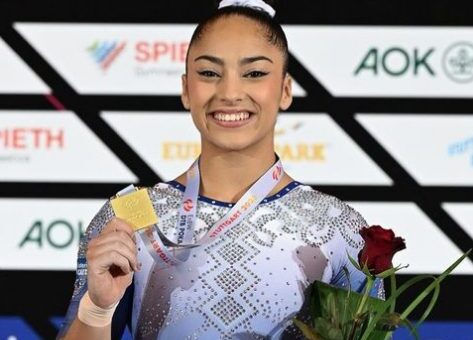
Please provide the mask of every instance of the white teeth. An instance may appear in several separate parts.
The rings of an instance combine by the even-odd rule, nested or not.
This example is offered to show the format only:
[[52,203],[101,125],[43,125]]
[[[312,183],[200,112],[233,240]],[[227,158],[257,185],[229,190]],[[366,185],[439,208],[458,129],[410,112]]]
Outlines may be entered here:
[[214,115],[213,115],[216,120],[223,121],[236,121],[245,120],[249,118],[250,114],[247,112],[240,112],[236,114],[234,113],[230,114],[222,113],[214,113]]

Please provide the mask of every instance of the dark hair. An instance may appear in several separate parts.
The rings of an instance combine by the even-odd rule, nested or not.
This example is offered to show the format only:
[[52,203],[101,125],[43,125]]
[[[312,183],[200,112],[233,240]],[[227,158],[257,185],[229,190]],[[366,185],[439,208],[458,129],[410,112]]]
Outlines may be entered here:
[[[208,27],[219,19],[230,16],[242,16],[253,20],[264,28],[268,42],[273,45],[279,48],[283,54],[283,74],[286,74],[288,67],[288,44],[286,36],[280,24],[265,11],[256,8],[234,5],[236,6],[229,6],[219,9],[214,13],[199,23],[194,32],[190,40],[189,49],[194,43],[200,39],[203,33]],[[274,2],[265,0],[266,3],[274,8]],[[216,1],[217,5],[221,1]]]

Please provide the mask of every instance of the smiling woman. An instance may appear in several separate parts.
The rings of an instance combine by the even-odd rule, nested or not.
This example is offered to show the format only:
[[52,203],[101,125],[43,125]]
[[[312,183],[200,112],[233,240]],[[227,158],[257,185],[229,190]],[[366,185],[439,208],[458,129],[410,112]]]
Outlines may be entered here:
[[[136,339],[226,339],[297,338],[302,336],[292,324],[294,316],[304,321],[308,316],[308,287],[316,280],[360,290],[364,284],[364,275],[356,270],[346,257],[347,252],[355,258],[363,243],[358,231],[367,224],[357,212],[339,200],[296,182],[286,173],[274,150],[274,130],[278,112],[287,109],[292,102],[291,79],[287,73],[287,42],[281,27],[272,17],[272,7],[261,0],[235,2],[224,0],[216,13],[198,26],[191,40],[187,58],[186,73],[182,77],[182,103],[190,112],[201,137],[202,150],[199,158],[188,171],[170,182],[158,184],[147,190],[152,208],[158,217],[158,222],[137,233],[135,224],[117,218],[110,202],[105,205],[90,224],[86,237],[81,243],[75,289],[66,320],[59,336],[69,339],[101,339],[120,336],[127,323]],[[351,272],[349,283],[343,274],[344,266]],[[383,294],[382,286],[378,283],[373,293]]]

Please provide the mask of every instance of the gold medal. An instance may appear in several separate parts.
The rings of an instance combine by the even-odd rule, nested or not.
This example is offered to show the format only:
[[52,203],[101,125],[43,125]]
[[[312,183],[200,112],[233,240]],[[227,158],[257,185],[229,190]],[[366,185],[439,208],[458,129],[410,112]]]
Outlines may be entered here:
[[155,212],[146,188],[144,188],[128,194],[111,199],[111,205],[116,217],[123,219],[132,226],[135,231],[157,223],[158,219]]

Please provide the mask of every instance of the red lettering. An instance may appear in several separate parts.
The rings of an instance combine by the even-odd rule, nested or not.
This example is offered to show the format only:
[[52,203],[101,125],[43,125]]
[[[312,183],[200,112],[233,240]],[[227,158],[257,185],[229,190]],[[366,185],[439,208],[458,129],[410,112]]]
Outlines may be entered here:
[[157,42],[155,43],[154,44],[154,50],[153,61],[158,61],[161,56],[167,54],[169,50],[170,44],[169,44],[162,42]]
[[138,42],[136,45],[136,52],[135,59],[138,61],[145,62],[149,60],[150,58],[149,48],[149,44],[146,42]]
[[52,147],[50,146],[55,142],[57,143],[58,147],[62,149],[64,145],[64,132],[61,128],[55,136],[52,131],[48,131],[47,136],[46,144],[48,149]]
[[33,142],[34,148],[38,149],[40,146],[40,136],[43,129],[39,128],[31,128],[30,130],[33,135]]
[[63,129],[59,129],[55,131],[51,130],[53,129],[32,127],[34,128],[15,127],[15,128],[0,130],[0,146],[13,149],[24,149],[28,148],[33,149],[37,149],[44,148],[49,149],[55,147],[61,149],[64,147],[65,141],[65,133]]
[[136,49],[135,60],[142,62],[159,62],[163,57],[167,56],[171,62],[185,62],[188,48],[189,44],[188,42],[169,42],[163,41],[147,42],[141,41],[136,44]]
[[179,61],[181,62],[185,62],[186,57],[189,44],[188,42],[185,42],[180,44],[180,48]]
[[3,145],[6,149],[9,145],[9,130],[5,129],[6,130],[0,131],[0,141],[3,140]]
[[12,147],[18,149],[22,149],[26,148],[25,141],[25,129],[23,128],[17,128],[12,131]]

